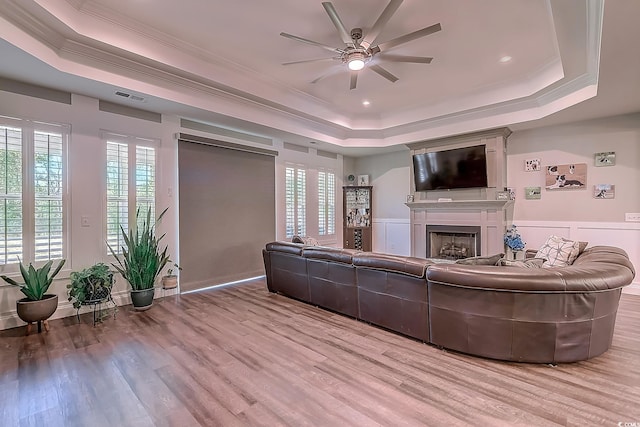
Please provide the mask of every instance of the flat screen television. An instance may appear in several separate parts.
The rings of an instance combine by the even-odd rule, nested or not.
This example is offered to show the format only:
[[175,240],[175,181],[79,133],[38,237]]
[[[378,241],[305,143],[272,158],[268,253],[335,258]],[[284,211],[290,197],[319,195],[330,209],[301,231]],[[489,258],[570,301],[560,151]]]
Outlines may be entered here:
[[413,155],[413,162],[415,185],[416,191],[445,190],[454,189],[487,187],[487,166],[485,145],[467,147]]

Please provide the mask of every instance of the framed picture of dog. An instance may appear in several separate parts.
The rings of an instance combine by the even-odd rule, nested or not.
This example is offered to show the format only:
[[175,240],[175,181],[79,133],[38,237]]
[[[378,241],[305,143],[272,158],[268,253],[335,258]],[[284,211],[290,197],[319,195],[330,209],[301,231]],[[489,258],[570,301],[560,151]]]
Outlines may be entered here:
[[594,158],[595,156],[594,164],[595,162],[595,166],[614,166],[615,164],[615,152],[603,152],[599,153],[595,153]]
[[587,167],[587,163],[577,163],[575,164],[556,165],[546,166],[545,182],[545,188],[548,190],[586,189]]
[[594,186],[594,198],[599,199],[611,199],[615,198],[615,185],[609,184],[598,184]]
[[541,199],[541,187],[525,187],[525,199],[530,200],[534,200]]
[[540,171],[541,169],[541,160],[538,158],[534,159],[529,159],[525,160],[525,171],[530,172],[536,171]]

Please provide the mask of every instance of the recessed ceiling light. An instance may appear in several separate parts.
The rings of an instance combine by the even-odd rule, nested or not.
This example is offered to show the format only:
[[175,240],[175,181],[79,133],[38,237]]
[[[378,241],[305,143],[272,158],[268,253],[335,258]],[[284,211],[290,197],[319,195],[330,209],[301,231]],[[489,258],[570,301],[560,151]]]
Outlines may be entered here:
[[363,106],[368,106],[370,105],[370,101],[366,100],[365,99],[362,103]]
[[502,63],[506,63],[511,61],[513,57],[506,55],[502,57],[501,57],[499,61]]

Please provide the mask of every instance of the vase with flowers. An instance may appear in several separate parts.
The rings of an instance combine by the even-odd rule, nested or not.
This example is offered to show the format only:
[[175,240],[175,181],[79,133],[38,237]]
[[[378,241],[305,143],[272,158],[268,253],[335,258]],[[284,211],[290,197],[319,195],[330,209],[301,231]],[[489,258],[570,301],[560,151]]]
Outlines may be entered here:
[[518,252],[523,251],[525,247],[525,244],[522,239],[517,229],[516,225],[512,224],[506,231],[504,237],[504,242],[507,247],[507,253],[510,259],[515,259]]

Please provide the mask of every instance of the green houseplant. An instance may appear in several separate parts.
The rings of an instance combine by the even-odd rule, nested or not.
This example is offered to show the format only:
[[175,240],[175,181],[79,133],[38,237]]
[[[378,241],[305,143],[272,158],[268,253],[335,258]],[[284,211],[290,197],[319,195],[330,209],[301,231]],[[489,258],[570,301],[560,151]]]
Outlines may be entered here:
[[105,263],[97,263],[92,266],[70,274],[71,283],[67,285],[68,293],[68,300],[73,303],[74,308],[78,309],[83,305],[101,301],[109,298],[114,282],[113,274]]
[[25,297],[17,301],[17,313],[20,319],[27,322],[27,335],[29,334],[33,323],[37,322],[38,326],[38,332],[41,332],[41,322],[44,322],[45,330],[49,331],[48,318],[57,310],[58,300],[58,296],[54,294],[46,294],[54,278],[61,270],[66,260],[62,259],[54,271],[50,273],[53,263],[52,259],[40,268],[36,269],[31,263],[26,267],[20,261],[20,270],[24,283],[19,283],[5,275],[0,276],[3,280],[11,285],[19,287]]
[[136,213],[136,226],[131,228],[127,234],[121,226],[124,243],[122,247],[122,255],[118,255],[114,249],[108,244],[109,250],[116,260],[112,265],[131,286],[131,297],[134,308],[138,310],[145,310],[151,307],[153,302],[155,281],[169,260],[166,245],[161,249],[161,241],[164,236],[156,237],[155,224],[160,221],[169,208],[166,208],[158,217],[153,225],[151,221],[151,210],[150,208],[140,224],[140,208]]
[[[162,277],[162,285],[163,289],[167,290],[170,289],[175,289],[177,286],[177,275],[173,274],[173,268],[170,268],[167,270],[167,274]],[[180,265],[174,263],[174,267],[179,271],[183,269],[179,266]],[[171,262],[171,260],[168,261]]]

